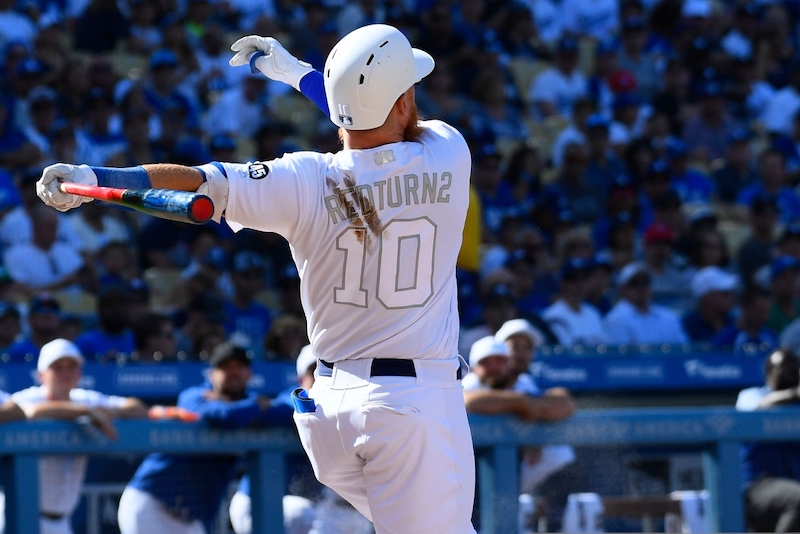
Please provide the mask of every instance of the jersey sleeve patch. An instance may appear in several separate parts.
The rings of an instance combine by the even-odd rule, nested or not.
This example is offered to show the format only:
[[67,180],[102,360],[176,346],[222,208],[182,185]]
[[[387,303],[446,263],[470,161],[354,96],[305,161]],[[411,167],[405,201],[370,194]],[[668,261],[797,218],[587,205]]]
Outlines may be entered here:
[[265,178],[269,173],[269,168],[266,164],[262,163],[252,163],[248,165],[248,171],[250,179],[259,180]]

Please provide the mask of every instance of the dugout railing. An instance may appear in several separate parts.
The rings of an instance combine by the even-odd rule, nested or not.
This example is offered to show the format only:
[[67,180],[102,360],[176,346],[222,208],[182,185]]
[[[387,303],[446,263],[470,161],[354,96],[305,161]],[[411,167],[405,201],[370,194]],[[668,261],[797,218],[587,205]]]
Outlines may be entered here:
[[[478,458],[482,534],[506,534],[517,530],[518,450],[519,446],[568,443],[578,446],[612,447],[621,444],[645,447],[681,446],[702,452],[705,484],[710,493],[710,513],[714,532],[740,532],[745,530],[740,486],[739,451],[742,441],[800,440],[800,414],[790,409],[777,409],[758,412],[741,413],[727,407],[716,408],[646,409],[613,409],[583,410],[564,422],[542,424],[526,423],[504,416],[472,416],[470,420]],[[293,428],[279,428],[260,430],[214,430],[202,424],[166,421],[127,420],[118,422],[119,440],[111,442],[101,438],[81,424],[55,421],[19,422],[0,425],[0,480],[6,492],[6,533],[38,533],[38,495],[37,456],[43,454],[74,454],[105,455],[140,454],[156,451],[184,454],[242,453],[247,455],[252,491],[254,533],[278,534],[283,532],[281,502],[286,478],[284,455],[300,451],[300,446]]]

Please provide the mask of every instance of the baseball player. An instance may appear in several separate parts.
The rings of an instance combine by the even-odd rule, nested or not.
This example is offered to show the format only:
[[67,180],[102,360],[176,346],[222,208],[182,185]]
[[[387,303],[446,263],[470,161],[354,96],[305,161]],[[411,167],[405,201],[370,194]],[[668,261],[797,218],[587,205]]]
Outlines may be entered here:
[[[152,453],[145,458],[122,494],[118,510],[118,522],[122,534],[205,534],[212,524],[235,472],[235,468],[239,460],[237,456],[203,455],[187,455]],[[220,428],[243,428],[255,425],[291,424],[291,408],[286,405],[273,405],[269,399],[248,391],[247,385],[252,375],[251,362],[244,349],[229,343],[222,343],[212,352],[207,383],[184,390],[179,396],[177,405],[200,416],[201,421]]]
[[[77,346],[65,339],[58,338],[42,346],[37,363],[37,374],[40,384],[15,393],[11,397],[30,419],[47,418],[73,420],[85,418],[110,439],[116,439],[116,430],[111,419],[119,417],[145,417],[147,412],[146,406],[138,399],[105,395],[96,391],[82,389],[77,387],[82,374],[81,370],[84,359]],[[86,456],[55,455],[39,457],[39,484],[40,534],[71,534],[71,516],[78,503],[88,460]]]
[[224,216],[231,229],[249,228],[278,233],[287,239],[301,280],[301,300],[307,319],[308,336],[318,361],[315,385],[297,403],[295,422],[317,477],[373,522],[377,533],[428,532],[462,534],[475,532],[470,520],[474,495],[474,452],[459,379],[468,367],[457,351],[458,323],[455,270],[469,198],[470,154],[464,138],[455,128],[438,120],[419,121],[413,86],[432,71],[435,62],[429,54],[412,48],[406,37],[395,27],[377,24],[358,28],[341,39],[330,52],[322,74],[287,53],[275,39],[249,36],[234,43],[231,65],[261,64],[270,74],[298,89],[320,106],[338,128],[344,149],[334,155],[298,151],[274,160],[241,164],[215,162],[194,168],[164,164],[121,169],[56,164],[45,169],[36,189],[44,203],[63,211],[79,206],[87,198],[62,193],[58,186],[63,181],[110,186],[167,188],[205,192],[215,203],[214,221]]

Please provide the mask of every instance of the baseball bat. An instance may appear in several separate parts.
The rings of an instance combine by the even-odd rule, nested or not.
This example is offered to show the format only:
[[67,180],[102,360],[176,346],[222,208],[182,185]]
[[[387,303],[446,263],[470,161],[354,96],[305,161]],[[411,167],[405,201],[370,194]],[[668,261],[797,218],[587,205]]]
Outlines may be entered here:
[[167,189],[131,189],[95,186],[66,182],[59,185],[60,190],[65,193],[80,195],[131,208],[153,216],[174,221],[195,224],[202,224],[208,222],[212,217],[214,210],[213,202],[208,196],[192,192]]

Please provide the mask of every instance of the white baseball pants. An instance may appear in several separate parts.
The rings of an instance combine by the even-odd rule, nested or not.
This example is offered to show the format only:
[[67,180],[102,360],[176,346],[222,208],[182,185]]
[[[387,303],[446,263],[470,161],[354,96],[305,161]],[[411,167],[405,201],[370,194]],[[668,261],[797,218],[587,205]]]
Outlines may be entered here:
[[169,514],[164,504],[149,493],[127,486],[121,496],[118,511],[118,521],[121,534],[151,534],[158,533],[181,534],[206,534],[204,527],[200,521],[185,522]]
[[337,362],[330,377],[318,376],[308,395],[316,402],[316,412],[294,414],[302,443],[308,455],[318,480],[343,497],[373,523],[377,534],[475,534],[471,522],[475,485],[474,453],[460,382],[456,377],[457,364],[452,360],[414,360],[416,377],[370,376],[372,359]]

